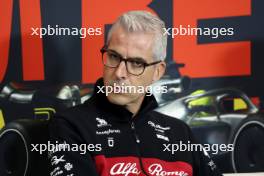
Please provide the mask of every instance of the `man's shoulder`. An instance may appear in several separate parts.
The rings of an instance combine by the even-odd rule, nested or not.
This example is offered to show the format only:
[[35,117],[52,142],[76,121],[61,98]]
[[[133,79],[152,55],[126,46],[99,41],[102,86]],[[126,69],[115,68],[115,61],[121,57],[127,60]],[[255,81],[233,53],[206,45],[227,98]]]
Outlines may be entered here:
[[54,117],[55,118],[62,119],[71,122],[78,122],[82,123],[86,121],[94,121],[96,114],[97,116],[98,110],[96,107],[96,106],[93,101],[87,100],[85,103],[77,105],[73,107],[68,108],[62,111],[57,112]]

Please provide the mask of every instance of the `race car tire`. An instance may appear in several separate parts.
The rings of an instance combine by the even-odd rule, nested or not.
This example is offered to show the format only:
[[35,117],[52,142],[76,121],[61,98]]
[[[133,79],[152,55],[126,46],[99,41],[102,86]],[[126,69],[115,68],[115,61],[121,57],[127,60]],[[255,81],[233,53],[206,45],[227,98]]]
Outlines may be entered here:
[[261,117],[260,113],[255,115],[251,115],[243,120],[241,122],[233,134],[232,139],[232,141],[234,149],[231,153],[231,161],[232,167],[234,172],[238,173],[245,172],[259,172],[264,171],[264,116]]

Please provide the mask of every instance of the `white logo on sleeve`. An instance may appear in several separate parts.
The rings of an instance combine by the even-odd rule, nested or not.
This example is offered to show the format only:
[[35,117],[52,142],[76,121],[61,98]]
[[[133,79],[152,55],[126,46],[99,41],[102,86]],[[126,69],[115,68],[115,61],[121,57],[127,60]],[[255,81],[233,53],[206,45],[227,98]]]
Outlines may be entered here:
[[50,174],[50,176],[55,176],[60,175],[64,172],[59,168],[61,167],[56,167]]
[[65,170],[69,171],[72,170],[73,166],[71,163],[66,163],[64,167],[65,169]]
[[57,156],[53,156],[51,160],[51,164],[54,165],[56,165],[60,163],[61,162],[65,162],[64,158],[63,160],[64,156],[63,154],[59,159]]
[[111,124],[108,124],[106,120],[98,117],[96,119],[97,123],[98,122],[97,126],[98,128],[102,127],[111,126]]
[[211,161],[208,162],[208,166],[210,167],[212,171],[216,169],[216,165],[212,159],[211,160],[210,156],[204,148],[203,147],[203,152],[206,157],[209,157],[207,158]]

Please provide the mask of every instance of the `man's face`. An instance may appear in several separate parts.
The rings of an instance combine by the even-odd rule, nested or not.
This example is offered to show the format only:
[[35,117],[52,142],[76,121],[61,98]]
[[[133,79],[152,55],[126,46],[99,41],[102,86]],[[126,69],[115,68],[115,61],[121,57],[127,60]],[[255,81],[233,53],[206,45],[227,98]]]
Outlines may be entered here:
[[[153,48],[154,34],[138,33],[128,33],[124,31],[122,27],[118,26],[112,32],[112,36],[109,42],[108,49],[113,50],[118,53],[124,58],[143,58],[147,64],[155,61],[153,58]],[[137,87],[142,86],[146,88],[148,86],[161,77],[164,72],[165,68],[165,63],[163,62],[152,66],[146,67],[144,72],[138,76],[133,75],[127,72],[125,62],[121,62],[119,66],[115,68],[104,66],[103,77],[105,86],[113,85],[114,82],[117,85],[133,86]],[[122,105],[128,105],[134,103],[140,102],[143,98],[145,94],[143,93],[136,93],[132,92],[130,93],[110,93],[107,97],[109,101],[115,104]]]

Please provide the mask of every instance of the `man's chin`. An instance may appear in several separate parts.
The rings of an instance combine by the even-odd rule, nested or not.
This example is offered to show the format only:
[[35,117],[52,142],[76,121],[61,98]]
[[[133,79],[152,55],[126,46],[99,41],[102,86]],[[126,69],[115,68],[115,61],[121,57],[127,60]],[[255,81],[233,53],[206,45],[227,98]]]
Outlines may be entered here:
[[118,94],[110,93],[107,97],[108,101],[114,104],[120,105],[123,106],[121,105],[126,105],[129,101],[129,99],[126,95],[122,94]]

